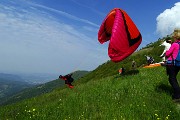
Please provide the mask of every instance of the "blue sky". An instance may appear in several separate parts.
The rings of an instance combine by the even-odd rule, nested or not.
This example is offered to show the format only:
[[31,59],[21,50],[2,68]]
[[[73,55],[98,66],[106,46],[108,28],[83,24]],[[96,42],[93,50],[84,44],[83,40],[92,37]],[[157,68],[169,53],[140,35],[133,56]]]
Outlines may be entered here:
[[176,0],[103,0],[0,0],[0,57],[1,55],[0,64],[0,72],[11,73],[17,72],[34,73],[54,73],[65,74],[77,70],[92,70],[103,63],[110,59],[107,54],[108,43],[101,45],[97,39],[97,33],[102,22],[108,13],[114,8],[120,8],[126,11],[137,26],[141,33],[143,38],[140,48],[151,42],[153,42],[160,38],[172,33],[174,28],[180,27],[180,2]]

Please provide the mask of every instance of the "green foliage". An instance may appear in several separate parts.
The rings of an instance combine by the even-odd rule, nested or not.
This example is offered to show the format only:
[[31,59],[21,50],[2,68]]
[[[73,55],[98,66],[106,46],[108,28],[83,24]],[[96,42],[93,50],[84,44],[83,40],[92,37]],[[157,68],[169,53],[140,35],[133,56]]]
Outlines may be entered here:
[[90,72],[88,71],[83,70],[80,70],[73,72],[72,78],[73,76],[74,80],[76,80],[84,76]]

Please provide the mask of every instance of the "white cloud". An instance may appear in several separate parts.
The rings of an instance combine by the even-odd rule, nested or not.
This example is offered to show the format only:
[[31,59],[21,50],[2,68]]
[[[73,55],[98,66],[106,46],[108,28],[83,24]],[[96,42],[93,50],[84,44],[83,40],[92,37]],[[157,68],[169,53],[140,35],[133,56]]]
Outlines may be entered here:
[[171,34],[173,32],[174,28],[180,28],[180,2],[177,2],[171,9],[167,9],[164,11],[156,18],[157,22],[157,28],[156,30],[158,34],[162,37],[166,37],[164,36]]
[[[96,36],[94,38],[95,32],[90,34],[94,34],[93,37],[85,34],[85,33],[77,30],[76,26],[72,26],[64,22],[60,22],[55,18],[46,12],[40,11],[34,6],[30,6],[25,9],[18,6],[4,5],[0,5],[0,52],[1,59],[0,64],[0,71],[7,71],[32,72],[63,73],[67,73],[80,69],[91,70],[107,60],[106,51],[102,49],[100,44],[98,44]],[[89,28],[93,29],[94,27],[97,28],[97,26],[86,21],[80,19],[80,21],[86,23],[88,27],[81,26],[87,30],[91,30]],[[69,17],[73,20],[74,17]]]
[[61,11],[48,7],[42,5],[30,3],[33,5],[41,8],[46,9],[50,11],[55,12],[59,14],[63,15],[71,19],[75,20],[86,23],[87,24],[97,27],[100,27],[98,25],[87,20],[83,19],[77,17],[62,11]]
[[[75,0],[71,0],[71,1],[80,6],[91,10],[93,12],[99,15],[104,17],[106,14],[101,12],[97,10],[93,7],[91,6],[90,8],[89,4],[90,6],[89,2],[92,2],[93,4],[97,4],[93,1],[88,1],[88,5],[86,5],[79,2],[81,1]],[[97,0],[96,2],[98,2]],[[100,2],[102,1],[98,1]],[[102,3],[100,3],[100,4],[101,4]]]

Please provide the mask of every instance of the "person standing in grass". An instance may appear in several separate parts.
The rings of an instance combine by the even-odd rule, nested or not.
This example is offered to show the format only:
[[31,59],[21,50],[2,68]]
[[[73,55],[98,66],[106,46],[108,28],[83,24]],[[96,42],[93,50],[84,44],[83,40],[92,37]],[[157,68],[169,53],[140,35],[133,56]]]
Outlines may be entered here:
[[173,33],[173,37],[175,40],[175,41],[171,46],[169,50],[167,50],[165,54],[166,54],[167,60],[166,68],[168,76],[169,76],[169,82],[171,85],[173,89],[173,93],[172,98],[175,102],[176,101],[180,102],[180,87],[178,83],[177,78],[176,78],[178,73],[180,69],[180,67],[176,66],[173,64],[173,60],[176,59],[176,58],[178,54],[178,52],[180,48],[179,44],[176,42],[180,42],[180,30],[176,30],[176,28]]
[[154,61],[153,57],[145,55],[145,56],[147,60],[147,64],[149,65],[154,63]]
[[72,82],[75,80],[72,78],[72,74],[68,74],[64,76],[61,75],[60,74],[59,79],[61,79],[65,81],[65,84],[67,84],[69,88],[73,88],[74,86],[73,87]]
[[136,63],[133,59],[132,64],[132,66],[131,66],[133,70],[136,69]]
[[125,71],[124,67],[123,67],[119,69],[119,74],[122,75],[123,75]]

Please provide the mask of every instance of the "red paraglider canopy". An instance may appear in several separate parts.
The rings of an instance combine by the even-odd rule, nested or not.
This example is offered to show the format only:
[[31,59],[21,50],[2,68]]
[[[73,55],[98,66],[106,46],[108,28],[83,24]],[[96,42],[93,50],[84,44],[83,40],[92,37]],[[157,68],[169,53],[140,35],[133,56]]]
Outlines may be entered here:
[[105,42],[110,40],[108,51],[108,54],[112,61],[117,62],[119,62],[123,60],[133,53],[138,47],[140,44],[142,40],[142,38],[141,34],[134,23],[128,15],[124,10],[118,8],[114,8],[106,17],[102,23],[99,30],[98,35],[98,39],[101,44],[102,44]]

